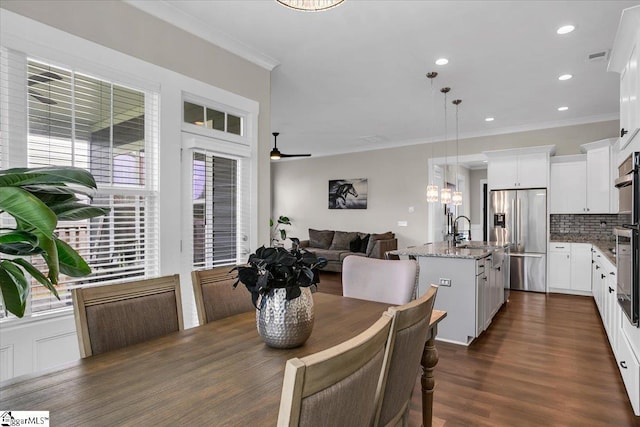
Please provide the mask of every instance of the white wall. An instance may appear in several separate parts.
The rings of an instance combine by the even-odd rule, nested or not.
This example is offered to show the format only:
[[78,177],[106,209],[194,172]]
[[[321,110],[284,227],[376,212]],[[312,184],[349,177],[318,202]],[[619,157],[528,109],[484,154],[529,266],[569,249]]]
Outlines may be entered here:
[[[270,148],[269,132],[270,73],[263,69],[120,2],[105,1],[93,2],[30,2],[3,1],[0,11],[2,44],[44,60],[58,62],[97,76],[115,76],[134,85],[153,86],[160,94],[159,200],[160,212],[160,275],[180,273],[185,325],[192,327],[194,315],[193,296],[190,277],[190,262],[180,252],[182,206],[180,202],[182,189],[180,155],[182,118],[182,91],[192,93],[250,113],[249,130],[258,164],[253,173],[259,186],[255,188],[258,217],[252,228],[255,232],[252,246],[268,242],[268,224],[270,196],[268,152]],[[7,319],[0,326],[0,380],[29,373],[79,358],[72,311],[67,310],[55,315],[42,315],[27,319]]]
[[[272,216],[287,215],[292,219],[291,236],[308,238],[308,228],[348,230],[367,232],[382,232],[390,230],[396,233],[401,247],[426,243],[428,234],[428,212],[425,193],[427,182],[427,164],[432,148],[427,144],[357,153],[345,155],[272,162]],[[482,151],[554,144],[558,155],[579,153],[581,144],[615,136],[618,131],[618,121],[601,122],[533,131],[460,140],[460,156],[478,154]],[[328,180],[342,178],[369,178],[369,200],[367,210],[329,210],[327,205]],[[408,227],[398,227],[397,221],[407,221]],[[478,192],[477,188],[469,187],[470,192]],[[409,213],[411,206],[415,211]],[[468,176],[468,185],[472,181]]]
[[[258,102],[261,108],[258,120],[259,162],[258,168],[259,198],[258,203],[259,233],[258,240],[265,243],[269,241],[268,221],[270,213],[270,165],[268,159],[270,148],[270,72],[208,42],[117,0],[84,1],[68,0],[2,0],[1,7],[93,42],[151,63]],[[150,79],[155,80],[153,74]]]

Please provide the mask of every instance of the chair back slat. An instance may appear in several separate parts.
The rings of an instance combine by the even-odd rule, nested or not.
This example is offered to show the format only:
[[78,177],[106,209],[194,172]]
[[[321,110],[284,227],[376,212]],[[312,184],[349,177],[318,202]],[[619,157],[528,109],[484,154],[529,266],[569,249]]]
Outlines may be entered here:
[[375,426],[395,426],[408,415],[408,407],[419,370],[424,347],[429,329],[430,320],[438,287],[432,285],[428,291],[420,298],[402,306],[388,308],[388,312],[393,315],[394,319],[391,336],[391,341],[387,349],[387,365],[379,389]]
[[179,275],[175,275],[118,284],[72,289],[73,305],[81,356],[86,357],[128,346],[184,329],[180,291]]
[[242,284],[233,289],[233,286],[236,280],[236,275],[231,272],[233,266],[226,266],[203,270],[197,270],[192,272],[192,281],[199,321],[201,325],[212,321],[217,320],[238,314],[255,310],[252,302],[251,295]]
[[391,329],[392,317],[389,313],[384,313],[380,319],[360,335],[331,348],[300,359],[296,358],[288,361],[285,370],[279,417],[277,426],[355,426],[370,427],[375,415],[377,390],[384,370],[386,350]]

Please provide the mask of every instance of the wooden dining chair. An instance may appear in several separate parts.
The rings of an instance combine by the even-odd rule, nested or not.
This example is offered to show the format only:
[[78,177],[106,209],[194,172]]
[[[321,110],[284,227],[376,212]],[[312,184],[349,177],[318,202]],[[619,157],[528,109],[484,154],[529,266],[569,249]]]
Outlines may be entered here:
[[414,388],[420,365],[438,287],[432,285],[428,291],[420,298],[404,305],[389,308],[388,312],[393,315],[393,322],[390,342],[387,349],[387,366],[379,387],[380,393],[377,399],[376,416],[374,426],[383,426],[387,427],[408,425],[408,413],[412,392]]
[[387,344],[389,340],[392,320],[391,314],[385,312],[381,318],[365,331],[353,338],[333,347],[305,357],[287,360],[285,369],[278,421],[278,427],[297,427],[332,426],[369,427],[374,420],[378,390],[383,372]]
[[236,280],[236,275],[231,272],[233,267],[227,266],[223,267],[217,267],[206,270],[200,270],[192,271],[192,280],[199,323],[202,325],[209,322],[231,316],[237,314],[255,310],[250,293],[246,290],[244,286],[232,287]]
[[131,345],[184,329],[180,291],[179,275],[175,275],[117,284],[72,289],[72,294],[76,326],[81,356],[86,357]]
[[346,257],[343,262],[342,276],[343,296],[399,305],[407,303],[413,298],[417,282],[417,272],[418,266],[416,260],[387,260],[350,255]]

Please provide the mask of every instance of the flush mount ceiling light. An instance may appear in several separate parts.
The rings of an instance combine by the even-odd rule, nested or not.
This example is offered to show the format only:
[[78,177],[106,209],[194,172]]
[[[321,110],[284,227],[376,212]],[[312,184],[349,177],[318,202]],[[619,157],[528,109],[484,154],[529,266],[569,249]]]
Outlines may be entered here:
[[558,107],[557,110],[560,111],[565,111],[569,109],[567,106],[560,106],[562,107]]
[[345,0],[275,0],[279,3],[285,6],[296,10],[303,11],[308,11],[312,12],[319,11],[323,11],[337,6]]
[[573,31],[574,31],[575,27],[572,25],[564,25],[566,26],[562,26],[557,29],[557,34],[562,35],[567,34]]
[[563,81],[571,79],[573,76],[570,74],[564,74],[560,76],[559,75],[558,80],[559,80]]
[[445,65],[449,63],[448,59],[444,58],[440,58],[435,61],[436,66],[437,65]]
[[486,118],[485,119],[486,122],[491,122],[495,120],[493,117],[488,117]]

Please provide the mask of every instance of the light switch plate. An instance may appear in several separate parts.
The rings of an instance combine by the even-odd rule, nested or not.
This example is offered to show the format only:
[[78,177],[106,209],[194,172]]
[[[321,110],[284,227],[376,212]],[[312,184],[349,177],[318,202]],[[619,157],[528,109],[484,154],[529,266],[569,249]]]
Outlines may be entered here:
[[408,226],[408,222],[406,221],[398,221],[397,224],[399,227],[406,227]]
[[451,279],[445,278],[439,278],[439,285],[442,286],[451,287]]

